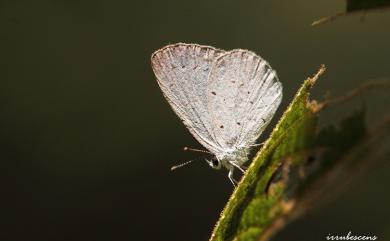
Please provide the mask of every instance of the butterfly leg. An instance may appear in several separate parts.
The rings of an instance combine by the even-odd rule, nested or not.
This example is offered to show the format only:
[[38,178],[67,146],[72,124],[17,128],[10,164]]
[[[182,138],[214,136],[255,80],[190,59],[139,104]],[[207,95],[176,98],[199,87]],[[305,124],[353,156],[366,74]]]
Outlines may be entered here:
[[233,176],[234,168],[232,168],[229,170],[228,177],[233,185],[235,187],[236,187],[237,181],[235,180]]
[[231,161],[229,163],[238,169],[243,173],[245,173],[245,170],[240,166],[236,163]]
[[248,147],[252,147],[261,146],[265,144],[265,141],[257,144],[248,145],[250,146]]

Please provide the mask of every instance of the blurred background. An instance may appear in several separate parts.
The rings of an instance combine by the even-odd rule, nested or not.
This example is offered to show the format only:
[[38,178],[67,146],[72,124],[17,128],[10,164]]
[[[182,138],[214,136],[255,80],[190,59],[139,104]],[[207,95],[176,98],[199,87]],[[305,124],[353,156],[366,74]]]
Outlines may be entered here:
[[[339,96],[367,81],[390,79],[390,10],[354,14],[314,28],[309,24],[322,17],[345,11],[347,3],[341,0],[291,1],[271,0],[225,1],[178,1],[174,0],[112,1],[22,1],[1,0],[0,8],[0,241],[110,240],[207,240],[219,216],[233,189],[225,170],[214,171],[201,160],[174,172],[169,171],[172,165],[201,157],[198,153],[182,152],[184,146],[201,148],[173,112],[161,94],[150,66],[150,56],[153,51],[170,43],[183,42],[205,44],[224,49],[242,48],[254,51],[266,59],[277,72],[284,86],[284,99],[275,117],[260,141],[265,139],[304,79],[316,72],[321,63],[329,68],[313,90],[313,98],[321,99],[328,90],[332,96]],[[390,237],[390,194],[388,190],[390,163],[385,163],[370,170],[347,190],[321,208],[292,223],[278,235],[277,240],[324,240],[327,234],[345,235],[351,230],[353,234],[378,235],[382,241],[386,232]],[[389,110],[390,98],[387,91],[377,90],[365,94],[347,103],[327,109],[321,115],[321,125],[336,123],[353,109],[366,107],[367,126],[375,126]]]

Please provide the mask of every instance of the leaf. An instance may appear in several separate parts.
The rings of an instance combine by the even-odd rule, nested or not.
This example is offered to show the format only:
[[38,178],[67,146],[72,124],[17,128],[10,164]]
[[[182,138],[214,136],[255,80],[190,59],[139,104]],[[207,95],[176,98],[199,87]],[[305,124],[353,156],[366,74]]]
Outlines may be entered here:
[[346,10],[344,12],[340,12],[330,16],[324,17],[318,20],[314,21],[311,25],[312,26],[317,26],[326,23],[330,22],[340,17],[349,15],[357,13],[362,13],[364,14],[369,11],[386,9],[390,7],[390,0],[347,0]]
[[319,103],[309,100],[309,92],[320,75],[326,70],[323,65],[315,76],[304,81],[301,87],[260,151],[255,157],[226,206],[211,236],[210,241],[234,240],[238,241],[267,240],[289,221],[305,212],[337,191],[336,186],[340,186],[361,170],[360,166],[369,157],[371,145],[382,146],[385,154],[390,150],[385,145],[376,143],[386,138],[383,133],[387,134],[387,140],[390,140],[390,132],[389,121],[386,121],[378,135],[368,135],[364,120],[364,110],[359,110],[343,120],[338,127],[332,126],[325,127],[321,131],[317,131],[318,113],[326,104]]

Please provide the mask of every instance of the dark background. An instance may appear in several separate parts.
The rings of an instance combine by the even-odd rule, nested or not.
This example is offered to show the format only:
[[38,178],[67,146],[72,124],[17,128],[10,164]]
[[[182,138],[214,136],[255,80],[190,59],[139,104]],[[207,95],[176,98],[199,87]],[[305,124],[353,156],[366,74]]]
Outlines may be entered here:
[[[188,42],[211,45],[223,49],[244,48],[257,52],[277,70],[284,87],[284,99],[271,125],[261,138],[266,137],[304,79],[315,72],[323,62],[329,69],[314,89],[313,97],[321,98],[328,89],[333,96],[340,95],[368,80],[390,78],[390,11],[381,11],[345,17],[316,28],[309,27],[311,22],[321,17],[344,11],[346,2],[339,0],[306,1],[302,0],[194,1],[75,1],[12,1],[0,0],[0,241],[113,240],[207,240],[232,190],[226,171],[214,171],[200,161],[175,172],[168,171],[172,165],[199,157],[198,153],[182,152],[182,146],[200,147],[172,111],[160,92],[150,66],[150,56],[153,51],[169,43]],[[390,165],[386,163],[371,170],[337,198],[289,226],[278,236],[278,240],[325,240],[326,234],[345,235],[350,231],[355,234],[376,235],[385,241],[384,233],[390,234],[390,195],[388,189]],[[388,93],[380,90],[368,93],[347,103],[322,112],[321,124],[336,123],[350,111],[365,106],[368,126],[373,126],[387,112],[390,99]]]

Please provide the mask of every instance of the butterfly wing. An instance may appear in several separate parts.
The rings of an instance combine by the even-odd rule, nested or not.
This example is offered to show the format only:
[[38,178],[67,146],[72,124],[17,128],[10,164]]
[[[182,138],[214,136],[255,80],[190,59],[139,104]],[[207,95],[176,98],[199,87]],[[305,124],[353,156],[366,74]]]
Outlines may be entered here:
[[282,86],[276,75],[267,62],[253,52],[245,50],[232,50],[219,57],[214,64],[209,76],[207,95],[209,99],[209,104],[208,106],[212,121],[211,124],[212,128],[215,132],[215,137],[218,144],[224,149],[242,147],[246,147],[254,143],[269,123],[281,101],[282,97]]
[[207,78],[211,69],[212,64],[224,51],[208,46],[204,46],[192,44],[177,43],[179,44],[169,45],[153,53],[151,59],[151,64],[159,85],[165,97],[173,109],[189,130],[194,137],[205,147],[212,152],[215,153],[221,148],[217,146],[211,130],[210,118],[207,107],[207,98],[206,94]]

